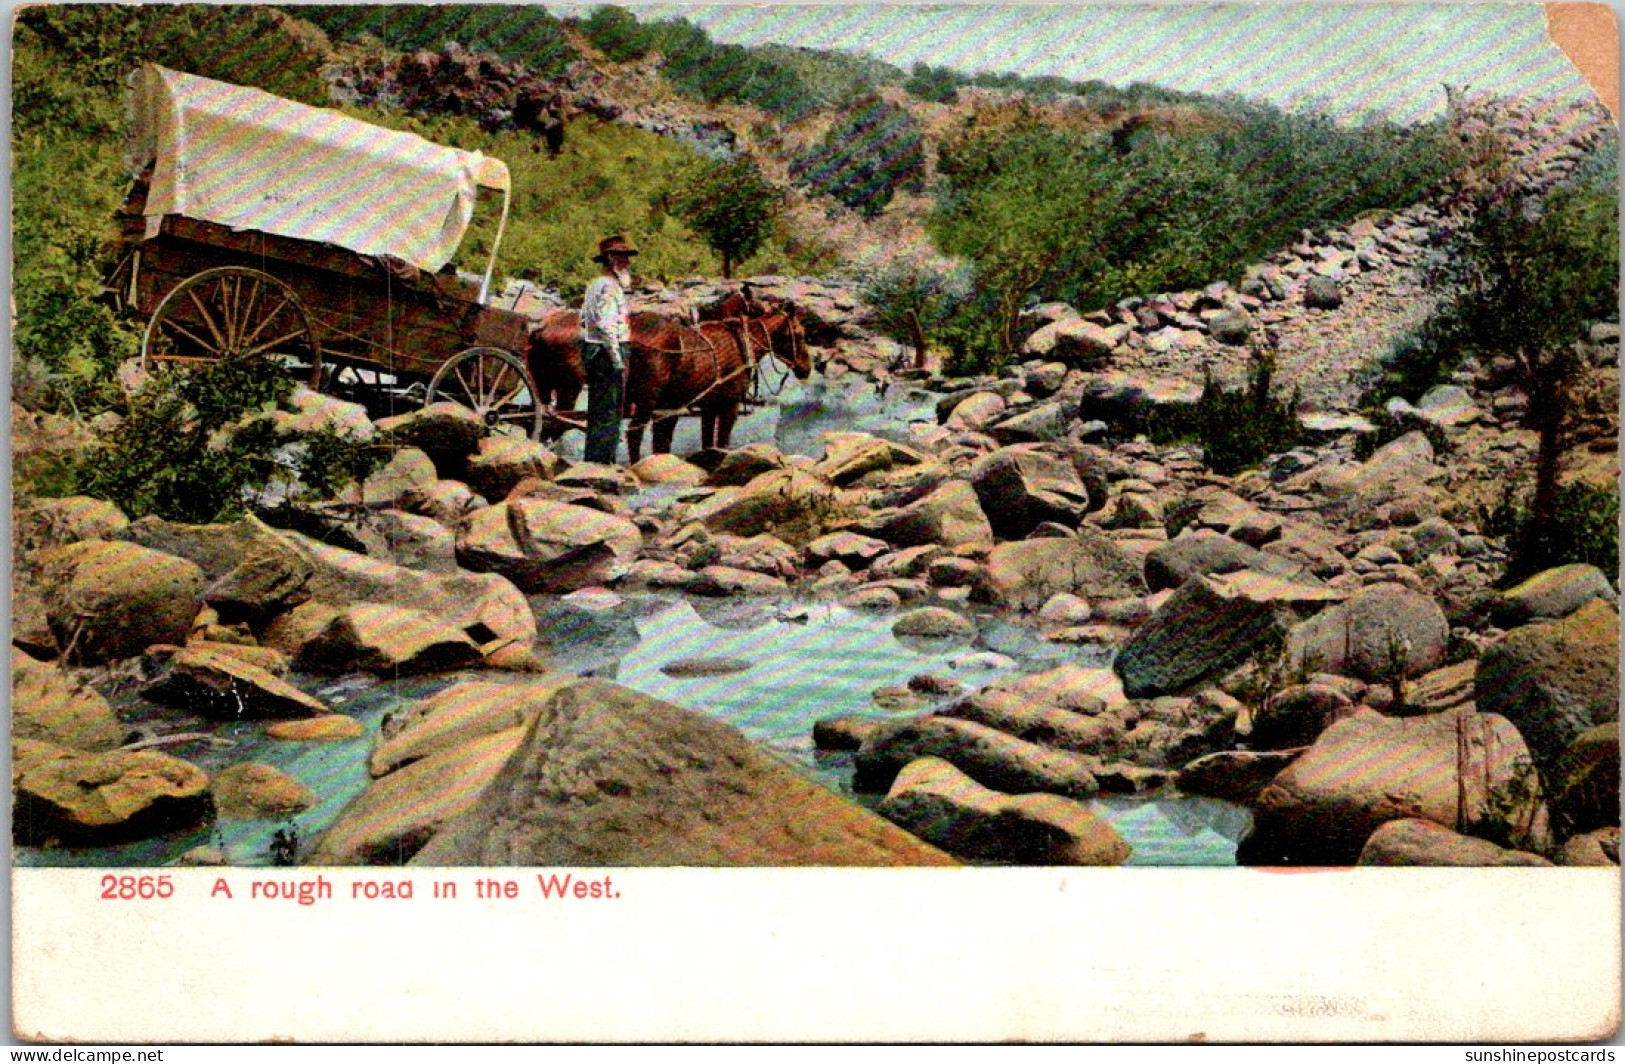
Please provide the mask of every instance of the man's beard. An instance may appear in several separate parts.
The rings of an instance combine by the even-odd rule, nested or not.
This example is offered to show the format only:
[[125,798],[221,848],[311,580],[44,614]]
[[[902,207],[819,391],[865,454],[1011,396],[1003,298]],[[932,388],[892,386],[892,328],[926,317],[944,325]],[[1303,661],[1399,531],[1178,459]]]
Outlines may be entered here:
[[631,276],[629,268],[618,268],[612,269],[611,273],[614,278],[622,288],[630,288],[631,284]]

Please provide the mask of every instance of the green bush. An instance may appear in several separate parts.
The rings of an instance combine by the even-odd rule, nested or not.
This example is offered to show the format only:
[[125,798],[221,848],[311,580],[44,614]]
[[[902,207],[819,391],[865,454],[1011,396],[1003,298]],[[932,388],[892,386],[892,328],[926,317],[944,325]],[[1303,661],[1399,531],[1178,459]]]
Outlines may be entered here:
[[1208,374],[1196,405],[1183,409],[1172,408],[1158,411],[1149,421],[1148,436],[1159,444],[1192,440],[1201,446],[1207,467],[1220,474],[1231,475],[1256,466],[1269,456],[1290,450],[1298,444],[1302,430],[1296,416],[1298,394],[1284,401],[1272,392],[1273,358],[1264,353],[1256,353],[1246,386],[1233,391],[1223,388]]
[[1617,490],[1574,482],[1558,489],[1555,517],[1550,521],[1537,521],[1528,508],[1527,492],[1510,487],[1495,510],[1486,516],[1485,532],[1507,538],[1510,554],[1502,583],[1509,587],[1537,573],[1561,565],[1579,563],[1594,565],[1616,583],[1618,570],[1619,498]]
[[217,362],[193,371],[154,374],[131,399],[129,412],[118,431],[91,448],[74,474],[79,492],[115,503],[131,519],[152,515],[183,523],[207,523],[229,519],[252,507],[257,494],[274,485],[278,504],[297,497],[326,498],[351,479],[363,479],[382,461],[382,450],[329,432],[296,436],[278,429],[268,418],[247,416],[275,408],[293,392],[293,382],[262,362]]
[[899,190],[922,191],[925,163],[923,135],[910,113],[878,96],[870,95],[853,102],[838,118],[818,146],[793,162],[791,170],[797,181],[815,195],[827,195],[868,217],[877,216]]

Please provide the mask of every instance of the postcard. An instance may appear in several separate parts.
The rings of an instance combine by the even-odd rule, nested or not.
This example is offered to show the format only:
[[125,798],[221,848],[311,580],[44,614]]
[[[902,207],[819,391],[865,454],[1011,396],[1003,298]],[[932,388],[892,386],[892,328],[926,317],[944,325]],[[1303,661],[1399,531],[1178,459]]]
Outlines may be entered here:
[[1612,11],[1593,4],[774,5],[32,5],[12,17],[11,673],[13,1037],[41,1044],[812,1042],[1599,1042],[1620,1023],[1618,33]]

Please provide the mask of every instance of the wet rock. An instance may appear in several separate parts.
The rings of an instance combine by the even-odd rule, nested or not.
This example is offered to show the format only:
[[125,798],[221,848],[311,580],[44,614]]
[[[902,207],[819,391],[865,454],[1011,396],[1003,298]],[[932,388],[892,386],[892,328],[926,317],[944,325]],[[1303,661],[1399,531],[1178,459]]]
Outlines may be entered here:
[[468,459],[466,474],[468,485],[488,499],[503,499],[522,481],[528,477],[550,480],[562,471],[564,464],[558,455],[542,444],[532,440],[507,436],[489,436],[479,440],[477,452]]
[[1418,675],[1442,663],[1448,650],[1449,624],[1439,606],[1428,596],[1394,583],[1379,583],[1359,590],[1343,604],[1335,606],[1294,628],[1288,637],[1286,652],[1291,663],[1307,662],[1311,670],[1350,674],[1368,682],[1385,680],[1391,668],[1391,654],[1399,654],[1407,675]]
[[642,545],[642,534],[632,522],[583,507],[535,499],[509,501],[478,512],[469,519],[457,539],[457,556],[462,565],[477,572],[496,572],[526,592],[564,592],[604,582],[635,558]]
[[1505,849],[1488,840],[1461,835],[1430,820],[1413,818],[1389,821],[1376,829],[1365,844],[1356,863],[1361,866],[1393,867],[1398,866],[1472,867],[1494,866],[1549,867],[1553,863],[1533,853]]
[[284,819],[316,805],[317,798],[313,791],[297,779],[271,766],[260,763],[249,762],[232,765],[221,771],[210,781],[209,790],[219,817],[224,820]]
[[902,604],[901,596],[892,588],[871,586],[856,589],[842,597],[841,604],[847,608],[865,611],[883,611],[899,609]]
[[129,543],[89,540],[54,549],[41,557],[42,573],[39,585],[48,623],[59,645],[67,649],[69,661],[96,664],[135,656],[152,643],[183,643],[201,606],[205,580],[202,570],[190,561]]
[[1375,829],[1391,820],[1423,818],[1453,829],[1460,825],[1471,831],[1495,818],[1505,818],[1537,838],[1544,835],[1544,808],[1534,801],[1513,798],[1519,786],[1519,764],[1529,761],[1529,747],[1505,718],[1490,714],[1456,711],[1406,720],[1389,718],[1364,709],[1332,725],[1258,796],[1253,829],[1238,849],[1238,864],[1352,864]]
[[1479,661],[1475,681],[1478,707],[1484,712],[1501,714],[1511,721],[1527,741],[1543,776],[1550,778],[1564,750],[1590,727],[1618,719],[1619,689],[1618,615],[1605,603],[1593,600],[1565,619],[1519,627],[1486,651]]
[[748,670],[752,667],[752,662],[744,659],[730,658],[683,658],[662,665],[660,671],[668,676],[679,677],[701,677],[727,675]]
[[949,547],[993,542],[993,532],[973,488],[964,481],[950,480],[908,505],[858,522],[854,529],[897,546],[915,546],[933,544]]
[[209,816],[208,779],[204,772],[186,761],[148,750],[80,754],[58,748],[55,754],[14,759],[13,834],[18,843],[37,846],[53,839],[69,845],[104,845],[162,834],[195,825]]
[[1050,794],[1005,795],[982,786],[947,762],[936,758],[922,758],[905,766],[876,810],[887,819],[956,855],[968,858],[1045,865],[1119,865],[1129,858],[1131,847],[1111,826],[1081,803]]
[[1041,522],[1054,521],[1069,528],[1076,527],[1090,508],[1089,494],[1071,463],[1026,446],[1013,446],[999,449],[977,460],[968,471],[967,477],[995,535],[1003,539],[1019,539],[1026,536]]
[[332,712],[317,699],[301,691],[236,650],[269,650],[195,644],[183,647],[170,661],[167,671],[141,691],[144,698],[162,704],[175,706],[205,717],[230,720],[271,717],[276,718],[324,716]]
[[525,734],[521,747],[468,811],[447,824],[412,862],[425,865],[708,866],[944,864],[943,854],[777,762],[721,722],[602,681],[586,680],[557,693]]
[[342,714],[328,714],[299,720],[278,721],[267,727],[266,733],[269,737],[281,740],[316,742],[344,741],[360,737],[366,733],[360,721]]
[[1076,537],[1062,540],[1031,540],[1000,544],[990,552],[986,565],[984,589],[992,601],[1019,609],[1036,610],[1056,594],[1069,593],[1095,600],[1143,595],[1146,590],[1140,566],[1100,531],[1086,525],[1080,526]]
[[1271,639],[1283,636],[1299,609],[1312,608],[1341,598],[1341,593],[1327,588],[1310,587],[1249,569],[1231,574],[1198,577],[1185,582],[1122,647],[1114,664],[1130,697],[1176,692],[1215,677],[1240,664]]
[[13,646],[11,653],[11,728],[13,737],[41,741],[85,751],[109,750],[121,744],[125,730],[104,697],[92,688],[81,684],[60,665],[39,661]]
[[447,671],[474,665],[482,660],[481,648],[462,629],[452,626],[438,616],[404,607],[369,603],[362,603],[339,609],[320,633],[299,647],[296,662],[301,669],[319,673],[341,673],[359,669],[386,675]]
[[998,688],[1046,704],[1086,714],[1096,714],[1114,705],[1125,703],[1124,692],[1114,672],[1108,667],[1089,667],[1072,664],[1066,664],[1001,683]]
[[1571,564],[1538,573],[1505,592],[1491,616],[1497,627],[1511,628],[1537,620],[1552,620],[1566,617],[1595,599],[1617,607],[1617,595],[1604,574],[1593,565]]
[[1098,763],[1085,756],[1039,746],[981,724],[936,715],[911,721],[888,723],[873,734],[856,755],[855,789],[873,792],[889,789],[899,771],[909,762],[922,757],[941,757],[985,786],[1011,793],[1039,791],[1081,798],[1092,797],[1099,789],[1092,772]]
[[905,614],[897,619],[892,628],[893,635],[900,636],[955,639],[967,641],[975,638],[977,630],[974,622],[960,614],[940,607],[925,607]]
[[1176,775],[1175,782],[1180,791],[1187,794],[1210,797],[1243,805],[1252,805],[1264,788],[1301,753],[1301,748],[1270,751],[1221,751],[1205,755],[1185,765]]
[[980,563],[972,559],[958,556],[946,556],[933,560],[927,567],[927,575],[930,583],[936,587],[959,588],[968,588],[981,584],[985,578],[985,567]]

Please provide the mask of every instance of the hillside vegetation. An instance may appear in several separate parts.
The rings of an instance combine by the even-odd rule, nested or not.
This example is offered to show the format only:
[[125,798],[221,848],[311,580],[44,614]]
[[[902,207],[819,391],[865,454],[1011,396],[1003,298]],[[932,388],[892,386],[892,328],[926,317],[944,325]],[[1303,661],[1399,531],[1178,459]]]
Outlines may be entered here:
[[[951,349],[960,368],[993,367],[1011,357],[1013,316],[1033,301],[1064,300],[1087,310],[1123,297],[1229,278],[1304,227],[1339,224],[1363,212],[1417,201],[1453,164],[1439,131],[1371,124],[1354,129],[1268,107],[1151,89],[1002,76],[969,77],[921,65],[909,73],[872,59],[777,46],[752,50],[719,43],[682,18],[643,23],[624,9],[600,7],[581,18],[561,18],[535,7],[138,7],[102,6],[31,8],[19,16],[15,38],[13,160],[17,313],[14,383],[41,402],[94,410],[107,401],[111,369],[134,352],[134,330],[94,301],[111,260],[112,216],[124,194],[122,80],[145,60],[331,107],[336,79],[382,76],[371,107],[344,106],[359,117],[506,160],[516,191],[498,271],[549,285],[571,300],[594,270],[588,256],[599,236],[624,231],[643,249],[639,272],[654,281],[723,273],[725,249],[734,274],[859,272],[874,294],[918,303],[917,321],[933,344]],[[503,65],[554,87],[569,123],[557,154],[515,122],[499,91],[477,108],[414,85],[410,111],[391,104],[389,66],[402,50],[430,57],[454,40],[465,73]],[[744,158],[781,202],[753,207],[753,232],[718,227],[717,166]],[[482,269],[497,213],[481,212],[458,267]]]

